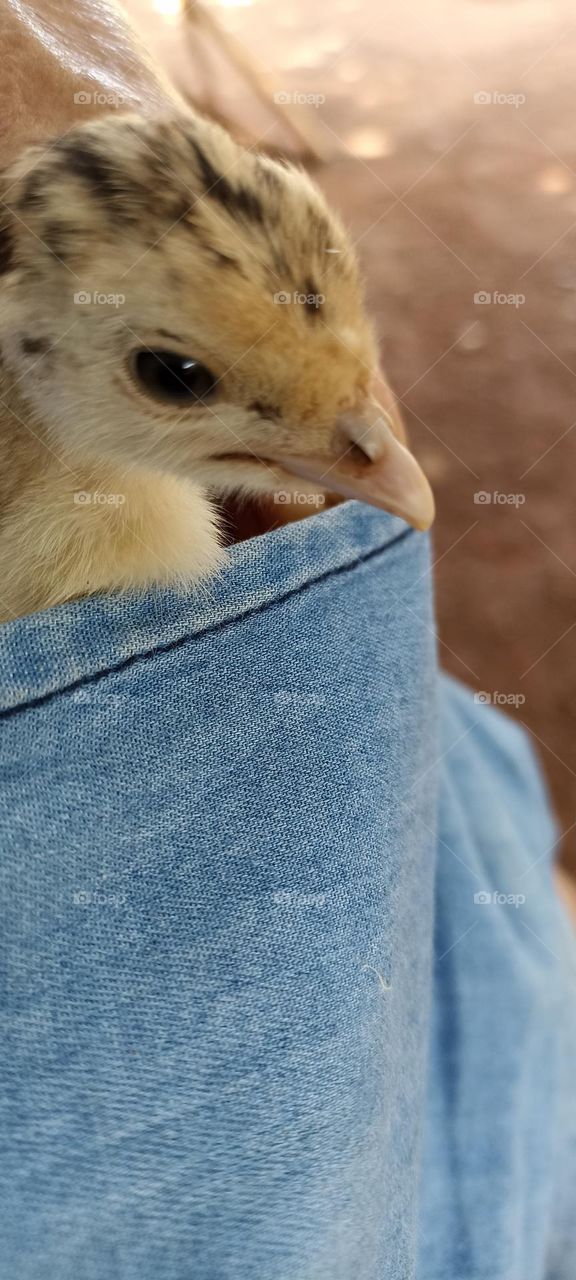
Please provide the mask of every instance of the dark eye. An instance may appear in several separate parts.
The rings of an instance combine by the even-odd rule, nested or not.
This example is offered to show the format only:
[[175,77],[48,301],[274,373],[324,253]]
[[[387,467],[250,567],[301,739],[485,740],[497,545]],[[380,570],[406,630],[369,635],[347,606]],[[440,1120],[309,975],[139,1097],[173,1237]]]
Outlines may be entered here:
[[141,386],[158,399],[172,402],[189,403],[202,402],[210,396],[219,380],[206,366],[190,357],[183,356],[166,350],[138,350],[133,359],[134,373]]

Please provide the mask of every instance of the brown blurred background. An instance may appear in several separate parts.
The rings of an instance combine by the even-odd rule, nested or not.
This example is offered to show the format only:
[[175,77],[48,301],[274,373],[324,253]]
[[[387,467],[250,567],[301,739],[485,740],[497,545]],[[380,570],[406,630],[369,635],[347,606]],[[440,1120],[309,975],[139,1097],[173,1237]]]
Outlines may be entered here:
[[206,9],[237,42],[235,52],[264,73],[260,96],[209,37],[185,24],[179,0],[130,0],[130,13],[180,89],[266,148],[299,149],[289,130],[274,117],[274,94],[280,95],[324,159],[314,165],[316,177],[352,231],[364,268],[387,373],[402,403],[414,446],[435,486],[438,508],[435,548],[440,650],[444,666],[477,689],[515,699],[504,708],[530,728],[548,775],[565,837],[565,858],[576,869],[576,543],[575,535],[576,413],[576,143],[576,14],[567,0],[433,0],[404,0],[401,6],[366,0],[227,0],[207,0]]

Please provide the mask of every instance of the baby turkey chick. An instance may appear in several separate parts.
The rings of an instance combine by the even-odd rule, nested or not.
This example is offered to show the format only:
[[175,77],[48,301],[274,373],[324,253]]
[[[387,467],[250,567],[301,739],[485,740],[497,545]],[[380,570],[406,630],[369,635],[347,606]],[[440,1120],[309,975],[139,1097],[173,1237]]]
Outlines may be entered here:
[[96,591],[195,581],[215,573],[224,557],[217,502],[228,494],[258,495],[307,486],[365,499],[426,529],[434,517],[431,489],[411,454],[400,444],[375,398],[378,374],[377,345],[364,309],[353,252],[340,225],[304,173],[241,149],[220,126],[194,116],[165,121],[126,116],[93,121],[73,129],[48,149],[28,149],[4,178],[2,190],[0,316],[0,616],[2,620]]

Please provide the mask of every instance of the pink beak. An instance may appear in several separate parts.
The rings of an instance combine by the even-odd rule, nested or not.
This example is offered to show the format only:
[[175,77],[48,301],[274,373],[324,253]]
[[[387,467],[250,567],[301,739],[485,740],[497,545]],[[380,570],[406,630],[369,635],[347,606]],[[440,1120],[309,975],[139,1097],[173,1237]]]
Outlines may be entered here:
[[[339,457],[317,456],[279,456],[271,458],[292,474],[316,483],[324,489],[364,501],[401,517],[418,530],[427,530],[434,520],[435,508],[431,487],[416,459],[395,436],[381,407],[373,403],[374,417],[359,418],[348,414],[339,421],[342,434],[342,451]],[[359,450],[364,457],[358,458]]]

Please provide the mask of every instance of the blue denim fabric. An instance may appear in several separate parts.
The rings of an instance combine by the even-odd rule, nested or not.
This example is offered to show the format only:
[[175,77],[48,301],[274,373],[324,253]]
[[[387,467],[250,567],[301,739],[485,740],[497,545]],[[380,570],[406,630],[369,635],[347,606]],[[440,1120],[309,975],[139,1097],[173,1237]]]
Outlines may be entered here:
[[435,989],[428,1088],[424,1105],[426,1134],[421,1182],[420,1257],[417,1280],[573,1280],[576,1276],[576,956],[573,931],[558,903],[551,876],[557,838],[541,780],[526,735],[508,718],[472,701],[470,692],[447,680],[443,686],[442,709],[444,754],[441,764],[435,934]]
[[[406,531],[400,521],[352,503],[232,549],[226,571],[207,591],[75,603],[0,628],[0,832],[4,913],[0,1065],[4,1153],[0,1169],[0,1275],[7,1280],[440,1280],[564,1280],[576,1274],[576,1241],[571,1235],[570,1169],[568,1040],[576,1021],[568,979],[571,942],[550,888],[549,848],[554,838],[540,782],[522,737],[498,716],[437,676],[427,540]],[[474,903],[475,891],[518,892],[526,884],[524,907]]]

